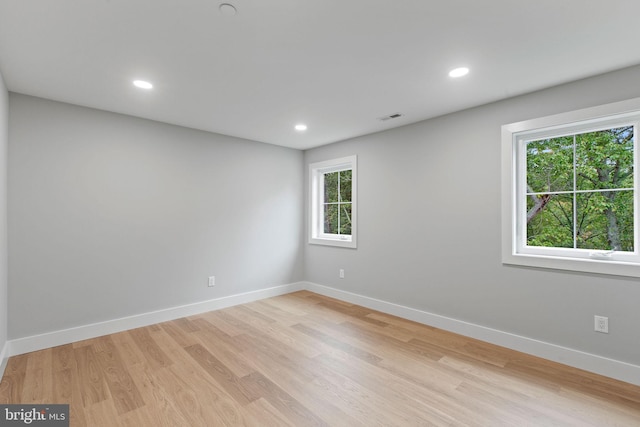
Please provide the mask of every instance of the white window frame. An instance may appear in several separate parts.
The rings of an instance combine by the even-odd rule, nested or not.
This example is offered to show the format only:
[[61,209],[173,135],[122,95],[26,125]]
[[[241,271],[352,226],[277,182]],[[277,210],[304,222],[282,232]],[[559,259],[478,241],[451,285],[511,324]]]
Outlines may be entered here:
[[[638,177],[640,124],[640,97],[629,100],[510,124],[502,126],[502,260],[504,264],[636,277],[640,277],[639,216],[640,183]],[[530,247],[526,245],[526,142],[551,137],[571,135],[590,131],[608,129],[626,124],[635,126],[634,143],[634,252],[613,252],[576,249]]]
[[[309,243],[314,244],[325,245],[349,248],[357,248],[357,156],[355,155],[336,159],[313,163],[309,165],[310,220],[309,235]],[[352,170],[351,221],[351,235],[328,234],[323,232],[324,214],[324,174],[334,172],[345,171],[343,170]]]

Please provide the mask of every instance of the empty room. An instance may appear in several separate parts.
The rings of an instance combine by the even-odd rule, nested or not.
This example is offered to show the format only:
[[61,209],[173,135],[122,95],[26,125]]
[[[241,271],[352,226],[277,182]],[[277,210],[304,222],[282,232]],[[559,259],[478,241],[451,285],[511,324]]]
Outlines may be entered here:
[[0,0],[0,426],[640,426],[640,185],[635,164],[640,161],[640,59],[637,0],[489,1],[91,0]]

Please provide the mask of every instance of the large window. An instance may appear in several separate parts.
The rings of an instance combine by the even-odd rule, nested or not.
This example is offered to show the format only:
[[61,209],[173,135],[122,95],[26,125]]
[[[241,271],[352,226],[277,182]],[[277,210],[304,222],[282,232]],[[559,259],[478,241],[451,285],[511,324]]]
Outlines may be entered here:
[[632,100],[585,110],[503,126],[503,259],[505,263],[623,275],[640,276],[640,265],[637,180],[636,176],[638,127],[640,119],[640,100]]
[[310,225],[310,243],[347,247],[356,248],[356,157],[352,156],[333,160],[310,164],[310,191],[311,199],[310,208],[311,212]]

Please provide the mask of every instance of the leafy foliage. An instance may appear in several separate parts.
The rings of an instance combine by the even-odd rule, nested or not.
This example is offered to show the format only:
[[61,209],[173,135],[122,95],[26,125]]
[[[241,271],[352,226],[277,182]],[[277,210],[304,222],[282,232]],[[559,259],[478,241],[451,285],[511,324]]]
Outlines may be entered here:
[[333,172],[324,174],[324,232],[330,234],[351,235],[351,211],[352,207],[351,203],[352,185],[352,170],[343,170],[345,171]]
[[527,245],[532,246],[561,247],[604,250],[633,251],[634,239],[634,195],[632,190],[634,183],[634,142],[632,125],[610,129],[527,142]]

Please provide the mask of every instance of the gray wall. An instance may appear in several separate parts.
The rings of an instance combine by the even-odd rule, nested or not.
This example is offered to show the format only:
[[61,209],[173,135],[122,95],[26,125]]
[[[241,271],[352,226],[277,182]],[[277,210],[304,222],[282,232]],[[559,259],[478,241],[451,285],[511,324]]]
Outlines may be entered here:
[[[640,66],[395,129],[334,144],[305,152],[305,164],[353,154],[358,156],[359,235],[357,250],[307,245],[305,251],[305,275],[309,281],[547,342],[640,365],[640,280],[635,279],[503,266],[500,251],[501,125],[509,123],[640,96]],[[593,314],[609,316],[611,332],[607,335],[593,332]],[[345,279],[338,279],[338,268],[345,268]]]
[[7,340],[8,304],[7,300],[8,286],[8,277],[7,266],[8,262],[7,243],[7,162],[8,140],[8,93],[2,76],[0,73],[0,353],[4,347]]
[[[9,284],[9,339],[13,339],[294,282],[302,280],[303,224],[303,152],[11,93],[9,99]],[[216,275],[217,287],[207,288],[207,276]]]

